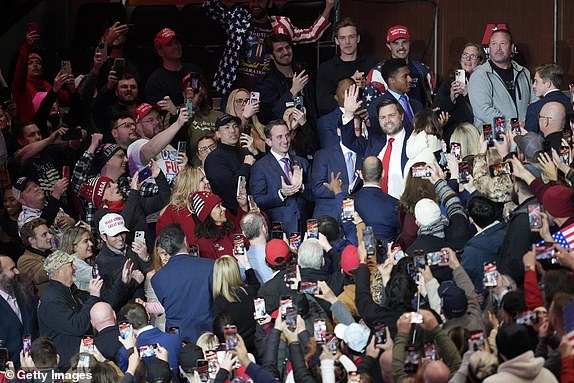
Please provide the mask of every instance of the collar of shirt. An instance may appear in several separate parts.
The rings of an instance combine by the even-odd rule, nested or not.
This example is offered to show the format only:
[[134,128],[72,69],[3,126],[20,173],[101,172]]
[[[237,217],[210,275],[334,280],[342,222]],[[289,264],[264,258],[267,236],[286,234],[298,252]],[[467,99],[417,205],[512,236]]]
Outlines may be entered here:
[[147,325],[138,330],[138,338],[140,334],[146,331],[151,330],[155,327],[151,325]]
[[288,153],[283,155],[277,153],[272,150],[270,150],[270,152],[274,157],[279,164],[282,165],[283,165],[283,162],[280,160],[284,158],[289,158],[289,157]]
[[550,89],[550,90],[546,92],[543,96],[544,97],[548,95],[549,93],[557,91],[560,91],[560,89]]
[[399,100],[401,96],[404,96],[407,101],[408,102],[409,102],[409,98],[407,94],[402,95],[398,93],[389,88],[387,88],[387,92],[389,92],[397,101]]
[[494,221],[494,222],[487,226],[482,229],[481,229],[477,227],[477,232],[475,236],[488,229],[494,226],[499,223],[501,223],[497,220]]
[[11,295],[4,291],[5,290],[0,289],[0,297],[7,301],[10,299],[16,299],[15,296]]
[[347,154],[348,152],[353,153],[355,159],[356,157],[356,153],[348,148],[341,142],[340,141],[340,146],[342,150],[344,159],[346,160]]
[[363,188],[376,188],[380,189],[380,185],[364,184],[363,183]]

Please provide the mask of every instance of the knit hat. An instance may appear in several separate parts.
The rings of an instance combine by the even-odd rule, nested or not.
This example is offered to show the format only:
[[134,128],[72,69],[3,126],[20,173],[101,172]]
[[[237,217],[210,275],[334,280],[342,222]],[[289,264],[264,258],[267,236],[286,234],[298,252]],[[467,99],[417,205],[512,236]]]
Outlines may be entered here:
[[191,343],[186,344],[181,350],[179,354],[179,364],[183,370],[187,373],[192,373],[194,368],[196,367],[196,361],[199,359],[204,359],[204,355],[202,349],[195,344]]
[[18,201],[19,201],[21,197],[21,193],[25,190],[29,182],[34,180],[26,177],[20,177],[13,185],[12,190],[14,198]]
[[437,203],[432,200],[427,198],[423,198],[416,203],[415,208],[415,217],[422,227],[430,226],[438,222],[441,217],[441,213],[440,208]]
[[148,115],[152,110],[156,110],[158,112],[162,109],[157,105],[152,106],[152,105],[146,103],[142,103],[134,110],[133,115],[134,122],[137,123],[142,119]]
[[442,300],[442,309],[443,313],[447,319],[460,317],[466,313],[467,309],[467,298],[464,291],[451,281],[441,283],[438,289],[438,293]]
[[545,191],[542,198],[542,203],[547,212],[553,217],[558,218],[566,218],[574,216],[574,209],[572,203],[572,193],[569,187],[559,185],[552,186]]
[[173,38],[177,38],[180,39],[180,38],[179,34],[178,36],[175,31],[169,28],[163,28],[163,29],[159,31],[156,35],[154,39],[154,46],[155,50],[157,50],[162,47],[168,44]]
[[105,234],[111,236],[115,236],[121,233],[130,231],[125,227],[125,223],[124,218],[120,215],[116,213],[108,213],[103,216],[99,222],[99,228],[100,236],[103,236]]
[[335,327],[334,332],[338,339],[342,339],[347,345],[350,349],[356,352],[362,352],[366,346],[368,342],[370,334],[370,330],[365,326],[361,324],[355,323],[350,324],[352,325],[347,325],[340,323]]
[[111,143],[107,143],[100,146],[97,150],[95,154],[95,159],[94,159],[97,170],[101,170],[106,164],[114,155],[118,151],[123,149],[115,144]]
[[514,139],[518,147],[523,154],[526,158],[528,162],[533,163],[538,163],[538,156],[543,150],[543,146],[544,138],[540,134],[533,132],[528,132],[527,134],[523,135],[516,136]]
[[499,353],[508,359],[512,359],[530,350],[531,350],[530,340],[530,334],[525,326],[514,323],[509,323],[501,326],[498,331],[496,338],[496,344]]
[[343,270],[347,275],[351,275],[351,271],[358,268],[360,263],[359,260],[358,250],[356,246],[352,245],[347,245],[343,250],[341,254],[341,266]]
[[291,256],[291,253],[289,247],[286,242],[280,239],[273,239],[266,244],[265,253],[266,260],[269,265],[274,266],[279,266],[284,264],[288,262]]
[[211,212],[214,207],[219,203],[223,202],[220,197],[210,192],[204,191],[199,191],[194,193],[189,197],[194,211],[201,222],[204,222]]
[[105,190],[109,182],[113,182],[111,178],[104,176],[91,178],[85,183],[81,185],[80,190],[80,196],[86,200],[92,202],[98,209],[102,206],[104,195]]
[[410,34],[408,28],[404,26],[398,25],[397,26],[393,26],[388,29],[387,34],[387,43],[391,43],[398,39],[403,38],[407,40],[410,40]]
[[72,262],[76,259],[75,255],[69,254],[61,250],[57,250],[48,256],[44,261],[44,269],[48,275],[50,275],[59,268],[64,265]]

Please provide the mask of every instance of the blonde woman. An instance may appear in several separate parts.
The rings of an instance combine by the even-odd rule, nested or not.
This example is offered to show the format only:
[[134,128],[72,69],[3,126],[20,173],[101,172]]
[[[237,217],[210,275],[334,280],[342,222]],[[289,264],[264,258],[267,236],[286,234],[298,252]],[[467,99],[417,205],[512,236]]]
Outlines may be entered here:
[[[251,353],[255,353],[255,338],[256,322],[253,316],[254,310],[254,305],[253,301],[260,286],[253,269],[252,269],[245,250],[244,255],[237,255],[237,258],[226,255],[219,258],[215,261],[213,276],[213,293],[214,301],[213,312],[215,318],[222,314],[226,314],[230,316],[236,324],[238,333],[243,337],[247,348]],[[245,274],[247,285],[244,286],[241,278],[240,267],[245,269]]]
[[160,217],[156,226],[156,232],[158,235],[163,228],[170,223],[175,222],[179,223],[185,232],[188,245],[197,243],[197,239],[195,234],[196,222],[189,197],[193,193],[199,191],[211,191],[209,182],[200,168],[187,167],[179,172],[175,182],[169,203],[160,213]]
[[88,291],[90,279],[92,278],[92,268],[95,263],[95,249],[90,227],[84,223],[85,226],[76,226],[66,229],[62,235],[60,242],[59,250],[63,251],[69,254],[74,254],[76,258],[73,263],[76,269],[75,274],[75,285],[81,290]]
[[265,144],[264,125],[259,122],[257,115],[259,108],[259,102],[252,104],[250,102],[250,92],[244,88],[239,88],[233,90],[230,94],[227,103],[225,112],[241,119],[241,124],[242,132],[246,127],[251,129],[251,136],[254,140],[254,145],[259,152],[265,152],[266,150]]
[[461,160],[470,155],[475,155],[480,152],[481,142],[481,138],[479,133],[477,129],[470,123],[462,123],[456,127],[452,134],[450,138],[450,143],[455,142],[461,144]]

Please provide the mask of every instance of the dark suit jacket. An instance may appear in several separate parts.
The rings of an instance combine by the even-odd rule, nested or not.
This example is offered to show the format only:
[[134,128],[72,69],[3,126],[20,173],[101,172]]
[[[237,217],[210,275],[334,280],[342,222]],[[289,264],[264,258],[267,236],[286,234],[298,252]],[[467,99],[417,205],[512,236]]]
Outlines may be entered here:
[[[378,113],[377,108],[381,101],[386,99],[393,100],[399,102],[390,92],[386,92],[380,96],[376,99],[372,101],[367,109],[368,110],[371,127],[368,132],[374,132],[378,134],[381,130],[378,118]],[[413,115],[422,110],[423,106],[418,100],[414,98],[409,96],[409,103],[412,109]],[[405,112],[403,123],[404,128],[412,131],[412,122],[409,121]]]
[[152,277],[151,282],[153,288],[159,301],[164,307],[166,315],[166,328],[174,326],[179,327],[182,338],[189,337],[194,343],[204,331],[212,331],[212,307],[213,303],[212,296],[213,273],[214,261],[209,259],[192,257],[186,254],[178,254],[170,258],[165,266]]
[[296,156],[290,156],[293,165],[297,164],[303,169],[303,178],[304,190],[292,196],[286,198],[282,201],[277,193],[281,188],[281,176],[285,176],[283,170],[271,152],[261,159],[256,161],[252,168],[250,180],[250,190],[259,208],[265,212],[271,221],[278,221],[282,222],[283,231],[288,234],[294,232],[304,232],[306,219],[308,218],[311,210],[308,205],[311,199],[312,193],[309,181],[309,163],[303,158]]
[[[348,195],[349,182],[345,159],[341,147],[338,142],[335,146],[320,150],[316,153],[312,167],[311,176],[311,182],[315,203],[315,208],[313,213],[313,217],[318,217],[322,215],[328,215],[340,220],[339,212],[341,207],[338,204],[333,192],[327,189],[322,183],[330,183],[331,172],[336,175],[339,171],[342,184],[343,193]],[[355,170],[361,168],[362,158],[356,154]]]
[[[537,101],[530,104],[527,108],[526,114],[525,129],[528,131],[536,132],[540,132],[539,125],[539,121],[538,117],[541,110],[544,105],[549,102],[558,102],[562,104],[565,108],[567,114],[572,114],[573,110],[571,101],[562,91],[558,90],[549,93],[542,97]],[[569,123],[567,119],[567,124]]]
[[317,131],[320,147],[320,149],[323,149],[331,147],[339,143],[339,137],[337,134],[336,129],[338,125],[340,119],[343,114],[339,107],[325,115],[319,118],[317,122]]
[[[168,362],[171,370],[177,370],[179,354],[181,349],[181,340],[180,336],[163,332],[154,327],[154,328],[145,331],[138,334],[136,341],[136,346],[139,347],[147,345],[154,345],[158,343],[168,351]],[[143,359],[146,364],[150,362],[153,358],[147,357]]]
[[398,206],[399,201],[391,196],[383,192],[380,188],[374,187],[364,187],[353,195],[354,199],[355,209],[364,221],[366,225],[373,227],[374,234],[377,239],[381,239],[389,241],[394,240],[398,235],[400,231],[400,226]]
[[4,340],[5,346],[8,350],[8,354],[9,359],[19,366],[19,354],[22,349],[22,335],[31,335],[33,341],[39,336],[37,316],[35,304],[30,296],[30,303],[26,305],[19,300],[18,303],[22,318],[21,322],[8,303],[4,299],[0,297],[0,339]]
[[117,325],[113,325],[105,328],[98,332],[94,337],[94,343],[100,352],[106,359],[114,361],[118,364],[119,358],[119,351],[122,346],[118,339],[119,333],[119,329]]
[[[354,130],[354,126],[353,119],[342,127],[341,132],[342,143],[363,158],[370,156],[378,156],[379,154],[386,144],[387,140],[387,136],[385,134],[375,135],[370,135],[368,140],[362,137],[356,137]],[[402,149],[401,162],[401,166],[404,171],[408,158],[406,154],[406,147],[407,141],[411,134],[412,129],[404,127],[406,133]]]

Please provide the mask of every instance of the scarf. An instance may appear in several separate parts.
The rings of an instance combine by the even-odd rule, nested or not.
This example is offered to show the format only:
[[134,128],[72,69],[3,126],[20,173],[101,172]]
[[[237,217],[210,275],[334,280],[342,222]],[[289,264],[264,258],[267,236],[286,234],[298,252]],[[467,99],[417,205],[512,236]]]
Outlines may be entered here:
[[449,224],[449,220],[441,214],[439,221],[432,225],[424,227],[420,227],[417,233],[417,237],[423,235],[431,235],[440,238],[445,238],[445,234],[444,230]]
[[111,212],[117,213],[123,211],[123,210],[125,207],[126,202],[123,200],[121,201],[106,202],[104,205],[104,208],[106,208]]

